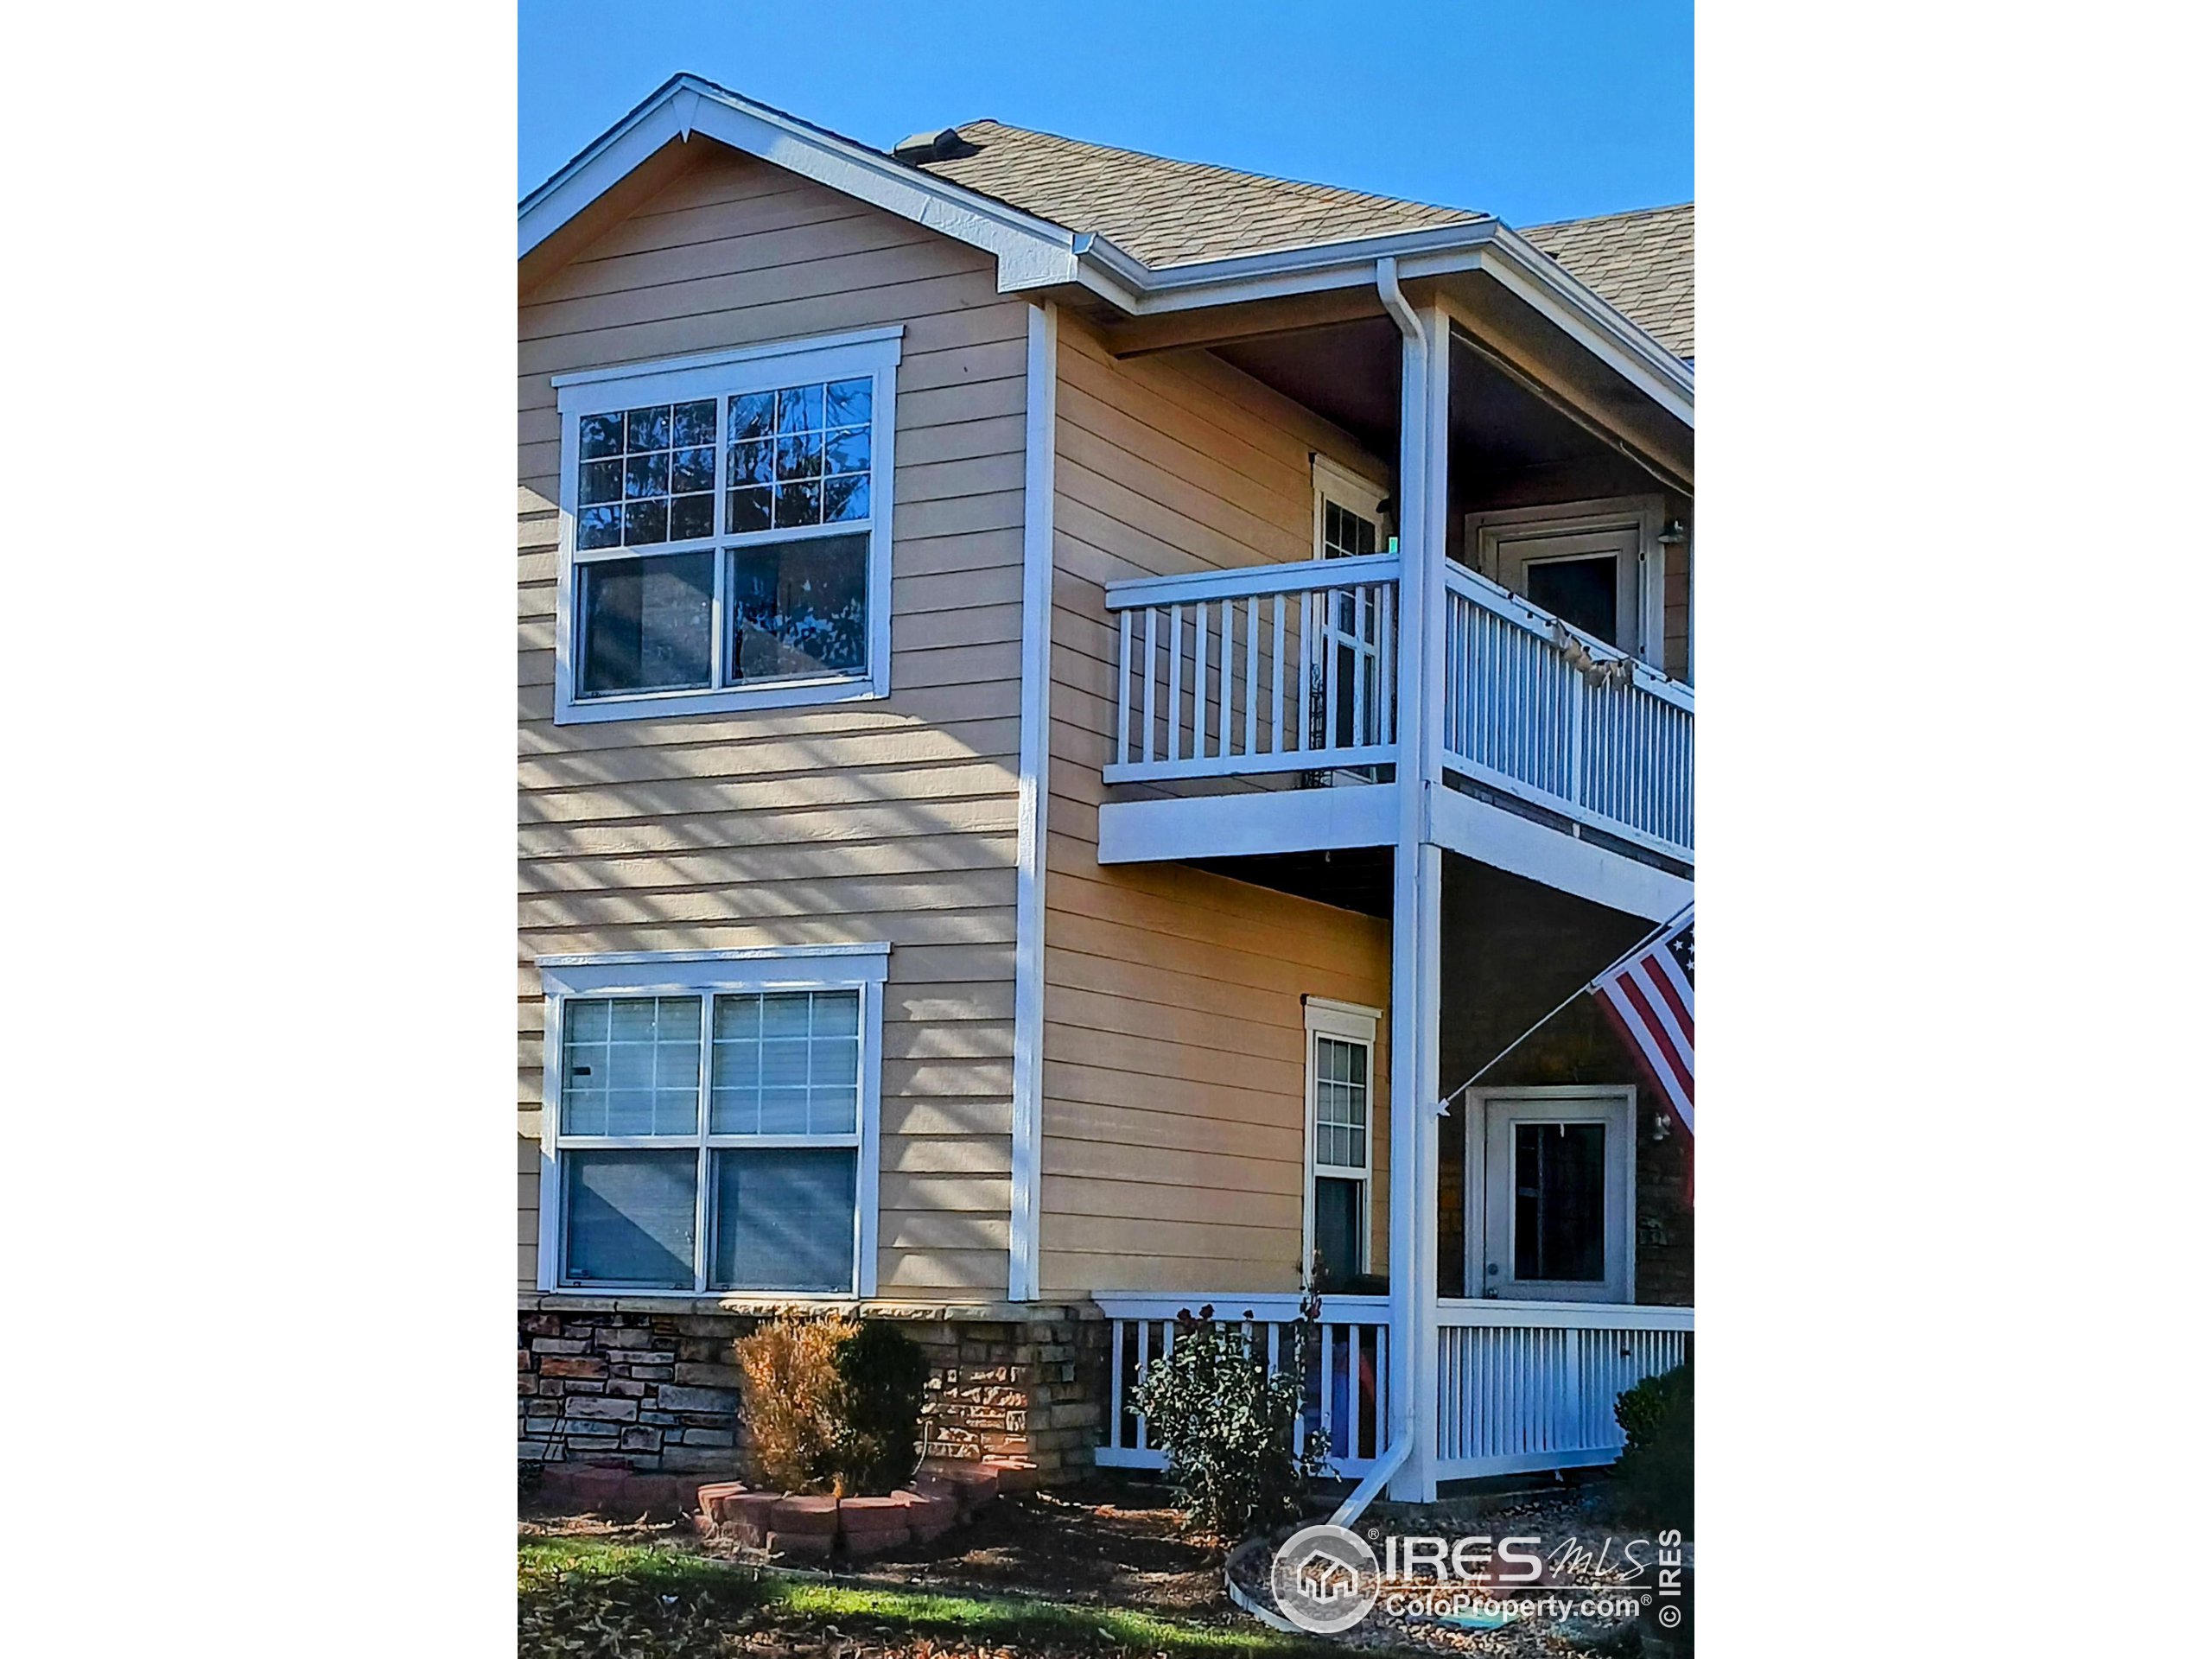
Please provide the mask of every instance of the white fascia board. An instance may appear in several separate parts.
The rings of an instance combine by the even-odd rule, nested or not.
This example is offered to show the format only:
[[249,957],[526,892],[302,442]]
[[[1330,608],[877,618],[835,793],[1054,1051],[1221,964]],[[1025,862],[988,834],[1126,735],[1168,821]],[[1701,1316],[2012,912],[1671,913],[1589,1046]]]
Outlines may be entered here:
[[518,213],[518,257],[527,253],[665,143],[696,133],[989,252],[1000,260],[1000,287],[1005,291],[1077,280],[1075,232],[994,201],[686,74],[671,80],[522,202]]
[[[1098,280],[1085,283],[1136,315],[1154,315],[1373,284],[1377,260],[1395,258],[1401,281],[1483,270],[1688,425],[1694,425],[1694,371],[1641,328],[1504,225],[1492,221],[1294,249],[1154,270],[1107,245],[1077,245],[1078,258]],[[1123,301],[1109,288],[1128,291],[1131,298]]]

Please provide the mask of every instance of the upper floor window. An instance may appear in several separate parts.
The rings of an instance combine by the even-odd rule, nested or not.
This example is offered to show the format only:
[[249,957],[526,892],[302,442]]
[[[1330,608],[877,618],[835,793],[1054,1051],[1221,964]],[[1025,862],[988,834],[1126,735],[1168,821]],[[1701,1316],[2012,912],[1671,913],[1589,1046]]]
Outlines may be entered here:
[[1388,523],[1384,489],[1315,451],[1311,457],[1314,499],[1313,556],[1316,559],[1366,556],[1388,550]]
[[893,328],[556,377],[563,435],[563,548],[556,658],[556,719],[563,722],[827,701],[887,694],[892,455],[899,330]]

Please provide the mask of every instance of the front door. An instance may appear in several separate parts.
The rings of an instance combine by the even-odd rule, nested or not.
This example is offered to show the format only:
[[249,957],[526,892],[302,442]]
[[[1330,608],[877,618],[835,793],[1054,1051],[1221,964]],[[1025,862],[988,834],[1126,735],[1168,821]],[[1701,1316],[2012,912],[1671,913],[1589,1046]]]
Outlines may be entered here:
[[1580,630],[1631,655],[1639,654],[1639,529],[1633,525],[1548,535],[1535,531],[1499,536],[1491,547],[1494,580]]
[[1466,524],[1464,556],[1484,575],[1586,633],[1654,666],[1662,666],[1664,558],[1662,497],[1630,497],[1470,514]]
[[1471,1294],[1513,1300],[1631,1301],[1633,1298],[1633,1090],[1625,1087],[1577,1087],[1485,1091],[1478,1096],[1468,1131],[1480,1154],[1467,1159],[1471,1186],[1480,1193],[1481,1225],[1470,1235],[1481,1246],[1471,1263]]

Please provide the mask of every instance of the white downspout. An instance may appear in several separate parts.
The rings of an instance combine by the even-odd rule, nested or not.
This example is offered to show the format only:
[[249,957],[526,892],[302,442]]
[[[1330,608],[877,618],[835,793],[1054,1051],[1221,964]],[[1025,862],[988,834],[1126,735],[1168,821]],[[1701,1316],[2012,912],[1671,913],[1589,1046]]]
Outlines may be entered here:
[[1438,946],[1426,903],[1440,887],[1440,854],[1427,842],[1427,785],[1431,741],[1427,690],[1430,600],[1441,593],[1441,574],[1433,568],[1442,538],[1430,521],[1439,509],[1430,473],[1435,343],[1422,318],[1402,293],[1395,259],[1385,257],[1376,264],[1377,295],[1403,336],[1398,510],[1402,564],[1399,607],[1398,779],[1399,821],[1395,842],[1391,1018],[1391,1264],[1389,1379],[1395,1431],[1374,1470],[1337,1511],[1335,1523],[1348,1526],[1399,1471],[1395,1497],[1422,1502],[1434,1497],[1433,1425],[1436,1422],[1433,1248],[1422,1249],[1422,1205],[1435,1180],[1433,1078],[1423,1084],[1421,1031],[1425,1019],[1433,1031],[1435,1015],[1421,987],[1433,982]]

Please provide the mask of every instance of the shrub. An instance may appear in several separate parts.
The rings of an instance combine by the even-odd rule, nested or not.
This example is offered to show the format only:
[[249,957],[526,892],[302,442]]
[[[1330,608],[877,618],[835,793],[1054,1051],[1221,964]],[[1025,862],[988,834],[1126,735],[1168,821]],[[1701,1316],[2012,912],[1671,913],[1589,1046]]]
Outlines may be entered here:
[[919,1347],[895,1327],[858,1323],[847,1318],[785,1318],[766,1320],[736,1344],[743,1408],[757,1476],[793,1491],[832,1491],[841,1496],[887,1493],[912,1475],[928,1370]]
[[1284,1368],[1270,1375],[1264,1353],[1237,1321],[1215,1321],[1211,1304],[1178,1315],[1173,1350],[1146,1367],[1133,1396],[1154,1439],[1166,1452],[1166,1478],[1197,1529],[1230,1541],[1296,1514],[1307,1482],[1325,1466],[1325,1444],[1303,1428],[1301,1383],[1319,1323],[1319,1301],[1308,1297],[1299,1321],[1285,1329]]
[[1618,1396],[1614,1412],[1628,1443],[1613,1471],[1616,1499],[1627,1518],[1656,1527],[1679,1528],[1686,1536],[1694,1536],[1694,1393],[1692,1365],[1688,1361],[1669,1371],[1643,1380]]
[[743,1408],[757,1473],[767,1482],[793,1491],[810,1491],[833,1479],[831,1450],[838,1426],[840,1383],[836,1361],[837,1349],[855,1332],[853,1323],[842,1319],[777,1318],[765,1321],[735,1344]]
[[927,1362],[919,1346],[901,1330],[887,1324],[863,1324],[837,1347],[835,1362],[840,1384],[838,1423],[831,1447],[832,1463],[844,1490],[872,1494],[887,1493],[906,1482],[913,1473],[928,1373]]

